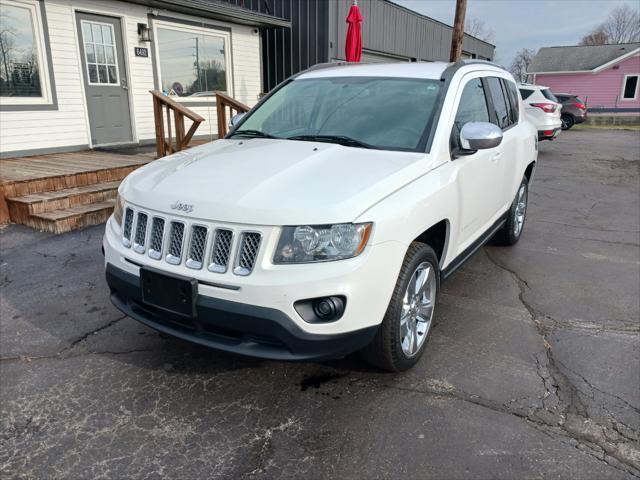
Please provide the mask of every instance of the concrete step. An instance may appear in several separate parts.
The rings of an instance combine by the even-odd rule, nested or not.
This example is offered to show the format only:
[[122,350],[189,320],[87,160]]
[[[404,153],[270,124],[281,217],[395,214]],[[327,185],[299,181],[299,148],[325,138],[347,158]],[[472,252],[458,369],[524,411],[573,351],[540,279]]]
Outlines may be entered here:
[[17,223],[21,223],[27,217],[36,214],[71,208],[76,206],[99,202],[115,198],[120,180],[115,181],[93,184],[59,190],[30,194],[22,196],[7,198],[11,218]]
[[42,231],[46,231],[58,234],[102,223],[108,219],[114,209],[115,203],[115,199],[108,199],[108,200],[45,212],[32,214],[24,219],[23,224]]

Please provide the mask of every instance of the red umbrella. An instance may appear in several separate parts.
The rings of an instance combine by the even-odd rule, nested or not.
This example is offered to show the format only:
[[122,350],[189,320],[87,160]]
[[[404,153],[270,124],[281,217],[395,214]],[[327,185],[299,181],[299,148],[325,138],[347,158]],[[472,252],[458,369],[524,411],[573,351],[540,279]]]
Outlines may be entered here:
[[360,62],[362,51],[362,31],[361,26],[363,18],[357,4],[357,0],[354,0],[346,20],[348,24],[348,28],[345,47],[346,60],[349,62]]

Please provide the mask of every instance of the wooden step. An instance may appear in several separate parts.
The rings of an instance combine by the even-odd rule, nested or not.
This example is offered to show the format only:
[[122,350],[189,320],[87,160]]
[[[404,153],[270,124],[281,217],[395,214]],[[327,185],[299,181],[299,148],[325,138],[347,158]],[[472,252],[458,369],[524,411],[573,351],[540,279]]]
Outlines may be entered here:
[[102,223],[106,221],[111,214],[115,205],[115,198],[103,201],[84,205],[79,205],[57,210],[30,215],[24,219],[24,224],[33,228],[58,234]]
[[34,214],[41,213],[70,208],[75,206],[104,201],[115,198],[120,181],[114,181],[54,191],[31,194],[18,197],[7,198],[11,219],[17,223],[22,223],[25,218]]
[[128,174],[140,167],[140,163],[121,167],[100,169],[93,171],[70,174],[49,176],[47,177],[24,180],[3,185],[5,197],[9,198],[60,190],[101,183],[120,181],[125,178]]

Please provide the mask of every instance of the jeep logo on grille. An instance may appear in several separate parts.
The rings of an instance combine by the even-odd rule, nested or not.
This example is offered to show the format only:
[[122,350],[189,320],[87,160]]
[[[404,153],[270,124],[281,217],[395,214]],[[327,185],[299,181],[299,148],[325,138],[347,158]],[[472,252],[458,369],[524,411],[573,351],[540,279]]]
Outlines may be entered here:
[[194,206],[191,204],[182,203],[178,201],[177,201],[169,207],[173,208],[171,209],[177,210],[184,211],[182,212],[188,213],[192,212],[194,210]]

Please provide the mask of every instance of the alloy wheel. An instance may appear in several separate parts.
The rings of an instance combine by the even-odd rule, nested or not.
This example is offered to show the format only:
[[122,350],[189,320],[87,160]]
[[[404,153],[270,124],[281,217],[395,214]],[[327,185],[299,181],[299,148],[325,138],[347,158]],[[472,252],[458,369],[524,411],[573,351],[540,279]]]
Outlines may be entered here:
[[517,202],[515,212],[515,220],[513,230],[514,230],[514,234],[517,238],[522,231],[524,225],[527,205],[528,194],[526,184],[523,183],[520,187],[518,191],[517,198]]
[[403,297],[400,321],[400,339],[403,352],[407,357],[412,357],[419,352],[426,339],[431,328],[435,304],[437,284],[436,275],[433,267],[427,262],[422,262],[416,269],[410,279]]

